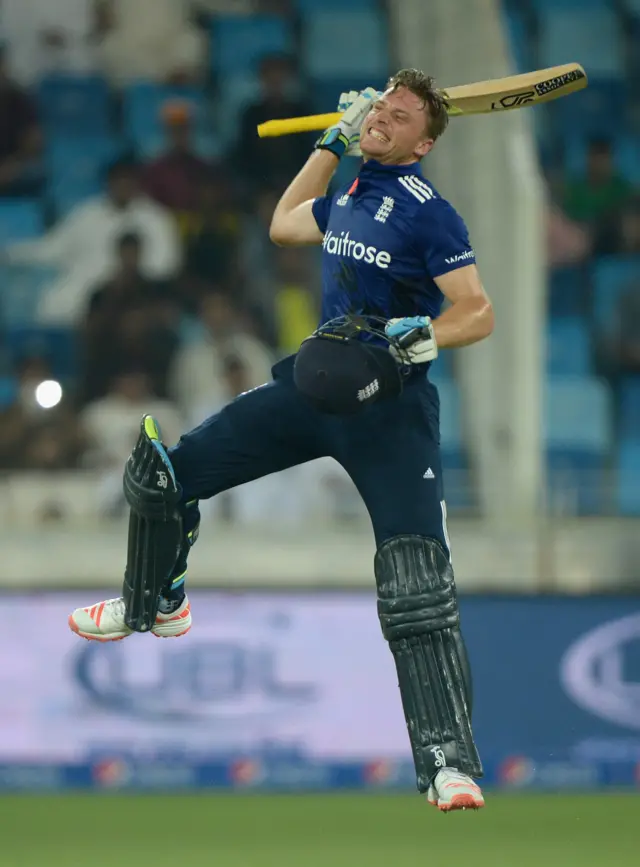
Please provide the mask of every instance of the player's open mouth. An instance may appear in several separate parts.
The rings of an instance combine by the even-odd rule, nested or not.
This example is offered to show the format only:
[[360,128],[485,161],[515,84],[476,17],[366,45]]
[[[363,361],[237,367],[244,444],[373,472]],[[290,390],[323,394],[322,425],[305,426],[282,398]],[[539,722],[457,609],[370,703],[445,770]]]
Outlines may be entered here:
[[369,128],[369,135],[384,143],[389,143],[390,139],[383,133],[379,130],[374,128]]

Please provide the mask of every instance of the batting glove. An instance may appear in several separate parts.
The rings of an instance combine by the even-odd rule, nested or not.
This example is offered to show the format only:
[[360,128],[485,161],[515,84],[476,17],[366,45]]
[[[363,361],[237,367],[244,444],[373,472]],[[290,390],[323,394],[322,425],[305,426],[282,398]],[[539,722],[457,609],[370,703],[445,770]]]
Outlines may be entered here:
[[439,355],[431,319],[425,316],[411,316],[413,317],[396,318],[390,319],[385,326],[385,334],[393,341],[390,347],[390,352],[398,362],[406,364],[422,364],[433,360]]
[[348,150],[352,142],[359,145],[361,127],[373,103],[377,98],[377,91],[370,87],[359,93],[343,114],[339,122],[326,130],[316,144],[316,148],[329,150],[340,159]]
[[[343,113],[347,111],[355,101],[359,95],[359,91],[351,90],[340,95],[339,102],[337,106],[337,110]],[[360,131],[356,136],[354,136],[345,152],[345,155],[352,156],[361,157],[362,153],[360,147]],[[376,91],[374,101],[382,97],[382,91]]]

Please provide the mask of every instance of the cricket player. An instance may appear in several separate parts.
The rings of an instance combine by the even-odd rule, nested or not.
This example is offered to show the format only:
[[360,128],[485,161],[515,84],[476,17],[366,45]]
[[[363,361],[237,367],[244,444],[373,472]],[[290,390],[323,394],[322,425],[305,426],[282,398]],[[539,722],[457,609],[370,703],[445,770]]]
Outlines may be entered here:
[[[468,345],[487,337],[493,329],[492,307],[482,285],[464,222],[421,172],[420,162],[447,127],[447,105],[429,77],[416,70],[402,70],[390,79],[383,94],[371,89],[341,95],[342,119],[321,136],[307,162],[283,194],[272,217],[271,238],[277,245],[323,245],[323,298],[321,324],[294,355],[275,364],[270,383],[243,394],[166,450],[156,420],[145,415],[138,441],[124,470],[124,489],[130,508],[128,551],[122,597],[75,610],[68,619],[72,629],[84,638],[111,642],[145,630],[162,637],[183,635],[191,627],[191,611],[185,591],[187,556],[198,534],[198,501],[284,468],[325,456],[334,457],[350,474],[371,516],[376,544],[374,564],[379,620],[394,659],[416,772],[417,788],[443,811],[483,807],[483,796],[474,778],[482,777],[482,766],[471,729],[472,683],[461,632],[456,588],[451,564],[439,445],[439,407],[437,390],[429,380],[429,368],[440,350]],[[331,196],[325,193],[340,159],[350,153],[362,154],[363,163],[355,182]],[[444,297],[451,304],[440,314]]]

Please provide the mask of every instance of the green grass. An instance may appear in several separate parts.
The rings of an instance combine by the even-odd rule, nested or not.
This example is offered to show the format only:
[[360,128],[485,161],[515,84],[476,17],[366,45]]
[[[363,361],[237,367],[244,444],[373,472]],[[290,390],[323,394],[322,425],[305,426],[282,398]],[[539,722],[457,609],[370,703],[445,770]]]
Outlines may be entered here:
[[640,796],[631,794],[566,795],[489,795],[486,808],[478,813],[439,814],[417,795],[236,795],[226,794],[172,795],[16,795],[0,797],[0,867],[190,867],[361,867],[414,867],[431,864],[441,867],[628,867],[640,863]]

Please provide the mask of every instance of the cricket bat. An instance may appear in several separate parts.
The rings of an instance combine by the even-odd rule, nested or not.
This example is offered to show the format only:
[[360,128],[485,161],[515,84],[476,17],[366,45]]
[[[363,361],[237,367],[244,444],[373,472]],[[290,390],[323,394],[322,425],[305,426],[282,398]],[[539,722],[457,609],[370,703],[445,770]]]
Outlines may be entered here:
[[[581,64],[571,63],[537,71],[442,89],[442,93],[449,103],[448,115],[454,117],[506,111],[539,104],[560,98],[585,88],[588,82],[587,76]],[[257,127],[259,137],[273,137],[296,133],[323,130],[339,121],[342,113],[335,112],[319,115],[268,121]]]

